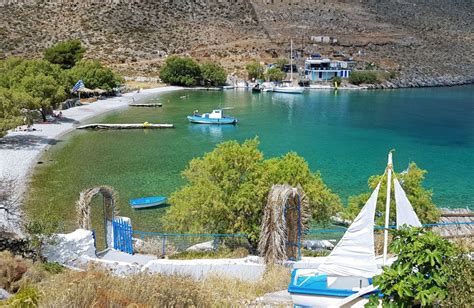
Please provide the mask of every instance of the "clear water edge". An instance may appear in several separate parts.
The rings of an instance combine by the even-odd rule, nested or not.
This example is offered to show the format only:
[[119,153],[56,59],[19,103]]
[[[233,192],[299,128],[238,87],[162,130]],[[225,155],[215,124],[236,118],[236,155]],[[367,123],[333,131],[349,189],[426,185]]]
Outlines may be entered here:
[[[234,139],[240,141],[258,136],[266,157],[278,156],[292,150],[305,157],[313,171],[319,170],[327,184],[346,202],[348,196],[367,191],[367,180],[370,175],[384,173],[387,151],[395,148],[394,163],[396,171],[404,170],[410,161],[414,161],[422,168],[427,169],[426,186],[434,191],[434,202],[441,207],[474,207],[474,185],[469,180],[474,174],[474,85],[461,87],[367,91],[315,91],[302,95],[291,95],[272,93],[253,94],[246,91],[182,91],[165,93],[151,100],[158,100],[163,103],[163,108],[129,108],[98,117],[88,122],[121,123],[143,122],[176,124],[176,129],[112,131],[75,131],[62,137],[61,141],[46,152],[41,159],[44,163],[35,169],[26,206],[27,212],[31,215],[41,212],[54,211],[63,217],[66,225],[72,226],[74,221],[74,204],[81,190],[97,185],[110,185],[118,191],[122,215],[131,217],[136,229],[160,231],[159,218],[166,209],[131,210],[128,205],[128,199],[149,195],[168,195],[185,183],[180,175],[189,160],[213,149],[218,142]],[[240,119],[238,126],[213,126],[189,124],[185,117],[194,110],[209,111],[217,107],[232,107],[227,112]],[[94,203],[95,216],[100,216],[100,201]]]

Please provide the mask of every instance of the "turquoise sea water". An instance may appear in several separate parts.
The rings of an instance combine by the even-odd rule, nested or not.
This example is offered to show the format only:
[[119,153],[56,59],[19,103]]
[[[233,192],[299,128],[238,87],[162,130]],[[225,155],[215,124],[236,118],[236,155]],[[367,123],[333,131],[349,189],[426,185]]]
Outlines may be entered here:
[[[367,180],[370,175],[384,173],[388,151],[394,148],[394,168],[399,172],[405,169],[410,161],[414,161],[422,168],[428,170],[425,183],[434,193],[434,201],[440,207],[474,207],[474,86],[463,87],[362,91],[311,91],[303,95],[269,93],[253,94],[244,90],[212,91],[182,91],[165,93],[154,99],[164,103],[162,108],[129,108],[89,121],[112,123],[173,123],[177,128],[164,130],[78,131],[67,135],[41,159],[47,163],[38,166],[34,175],[27,209],[33,213],[40,205],[61,213],[67,221],[74,219],[73,204],[81,190],[97,184],[111,185],[119,191],[121,214],[132,217],[136,229],[159,230],[158,218],[165,209],[133,211],[127,205],[128,199],[149,195],[168,195],[184,183],[180,175],[189,160],[211,150],[219,142],[232,139],[240,141],[258,136],[261,142],[261,149],[267,157],[277,156],[294,150],[309,162],[311,169],[320,171],[326,183],[346,202],[348,196],[367,191]],[[213,126],[189,124],[185,117],[196,109],[203,113],[217,107],[232,107],[226,112],[240,119],[238,126]]]

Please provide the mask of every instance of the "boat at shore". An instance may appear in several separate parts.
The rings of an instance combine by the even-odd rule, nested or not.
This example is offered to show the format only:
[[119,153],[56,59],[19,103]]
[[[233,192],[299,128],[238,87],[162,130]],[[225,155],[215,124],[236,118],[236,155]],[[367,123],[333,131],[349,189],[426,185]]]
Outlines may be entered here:
[[167,202],[167,198],[163,196],[154,196],[150,197],[144,197],[136,199],[133,199],[129,200],[129,204],[132,208],[136,209],[147,208],[155,207],[166,203]]
[[[387,259],[388,235],[390,208],[390,197],[386,198],[384,240],[382,264],[378,264],[375,254],[374,232],[376,208],[379,190],[382,183],[380,181],[366,203],[329,256],[316,268],[297,268],[293,270],[288,290],[295,306],[314,307],[363,307],[369,301],[368,297],[372,294],[382,296],[377,287],[372,284],[372,278],[382,272],[381,265],[389,266],[393,260]],[[396,210],[396,223],[398,228],[404,225],[420,227],[421,223],[395,175],[393,181]],[[388,158],[388,162],[386,170],[387,182],[391,184],[392,170],[392,153],[390,152]],[[387,196],[390,196],[391,185],[387,185]]]
[[192,114],[194,115],[187,116],[187,118],[191,123],[202,124],[235,124],[238,122],[237,118],[232,117],[230,116],[226,116],[224,115],[224,111],[221,109],[217,109],[209,113],[200,114],[196,111]]
[[293,43],[291,39],[290,56],[290,80],[281,81],[283,82],[280,85],[273,87],[273,92],[279,93],[296,94],[301,94],[305,91],[305,87],[297,86],[293,85],[293,48],[292,50]]

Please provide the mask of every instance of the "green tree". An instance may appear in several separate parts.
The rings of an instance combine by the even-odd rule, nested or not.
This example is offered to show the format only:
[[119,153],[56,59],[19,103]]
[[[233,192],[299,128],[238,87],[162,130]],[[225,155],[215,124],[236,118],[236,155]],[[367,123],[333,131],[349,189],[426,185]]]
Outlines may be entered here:
[[286,73],[276,67],[275,67],[268,69],[266,73],[265,74],[266,79],[267,79],[270,81],[279,81],[283,80],[286,76]]
[[212,62],[206,62],[201,65],[201,68],[202,78],[206,86],[217,86],[224,85],[226,81],[227,78],[227,74],[225,70],[220,64]]
[[348,79],[349,83],[357,85],[362,84],[371,84],[378,83],[379,81],[376,74],[374,72],[366,71],[352,71]]
[[277,67],[282,71],[284,71],[285,67],[285,65],[289,64],[289,63],[288,59],[284,58],[279,58],[276,62]]
[[264,76],[264,67],[257,62],[253,62],[246,65],[246,69],[248,76],[249,79],[262,79]]
[[44,59],[54,64],[59,64],[62,68],[67,69],[72,68],[75,64],[81,60],[86,49],[82,47],[80,40],[68,40],[57,44],[50,48],[44,49]]
[[[422,223],[433,223],[438,221],[440,214],[436,206],[432,200],[432,191],[424,189],[422,185],[427,171],[419,168],[414,162],[410,163],[406,173],[401,173],[396,175],[416,213]],[[371,176],[368,181],[369,189],[373,190],[382,179],[382,184],[379,193],[377,203],[377,210],[378,214],[376,220],[377,224],[384,225],[384,219],[386,196],[386,174],[383,179],[382,176]],[[370,196],[370,192],[354,196],[349,197],[348,207],[344,210],[343,217],[352,221],[355,218]],[[390,220],[391,224],[396,224],[396,219],[395,204],[393,194],[394,191],[392,182],[392,189]]]
[[25,123],[24,119],[26,115],[21,111],[25,107],[25,103],[29,98],[25,92],[17,90],[4,88],[0,88],[0,138],[9,130]]
[[[11,112],[18,114],[18,110],[24,108],[28,110],[36,110],[40,111],[44,121],[47,113],[59,103],[67,97],[66,87],[67,79],[63,71],[59,66],[44,60],[27,60],[14,58],[0,61],[0,86],[6,89],[10,89],[9,92],[3,92],[4,102],[3,106],[10,108],[7,114],[12,114]],[[5,109],[2,113],[6,114]]]
[[201,69],[198,63],[194,59],[187,57],[172,56],[168,57],[164,66],[160,70],[160,79],[166,83],[173,85],[188,86],[195,86],[202,79],[201,73]]
[[[374,277],[373,281],[374,285],[377,285],[384,296],[381,301],[386,304],[391,304],[395,303],[400,307],[410,307],[415,304],[421,304],[423,306],[431,306],[437,304],[448,297],[447,285],[450,279],[450,273],[447,262],[458,254],[454,246],[447,240],[443,239],[431,232],[427,232],[420,228],[401,228],[403,229],[393,231],[393,239],[389,247],[390,251],[398,257],[390,267],[384,267],[381,275]],[[378,297],[374,296],[371,300],[370,307],[378,303]]]
[[292,185],[300,184],[309,198],[314,217],[325,222],[341,207],[339,198],[331,192],[323,182],[319,173],[312,173],[304,159],[294,153],[290,153],[282,157],[265,160],[262,153],[258,148],[259,143],[258,139],[252,139],[240,144],[234,140],[221,143],[211,152],[206,154],[202,157],[191,160],[188,166],[182,173],[188,184],[172,194],[170,201],[172,205],[163,218],[164,225],[169,230],[181,232],[242,233],[248,234],[251,242],[256,245],[259,234],[264,205],[272,184],[285,183]]
[[69,86],[71,89],[75,82],[82,79],[86,87],[93,89],[98,88],[109,91],[118,86],[123,82],[123,78],[119,75],[113,72],[111,69],[104,66],[98,61],[79,61],[73,68],[69,70]]

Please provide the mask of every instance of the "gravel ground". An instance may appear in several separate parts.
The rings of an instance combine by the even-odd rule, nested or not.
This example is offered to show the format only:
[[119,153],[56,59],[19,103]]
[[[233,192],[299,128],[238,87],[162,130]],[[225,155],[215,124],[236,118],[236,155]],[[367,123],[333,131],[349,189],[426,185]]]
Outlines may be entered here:
[[[25,132],[23,131],[11,131],[4,137],[0,139],[0,178],[6,178],[15,179],[16,183],[16,194],[21,202],[27,187],[28,178],[33,167],[42,153],[47,147],[56,143],[59,137],[72,130],[76,126],[86,119],[118,109],[125,108],[133,100],[136,102],[153,94],[181,89],[178,87],[163,87],[151,89],[143,90],[139,93],[134,92],[125,94],[119,97],[115,97],[62,111],[62,118],[54,123],[42,124],[33,124],[34,131]],[[11,215],[0,209],[0,230],[6,230],[12,232],[20,233],[18,213]]]

